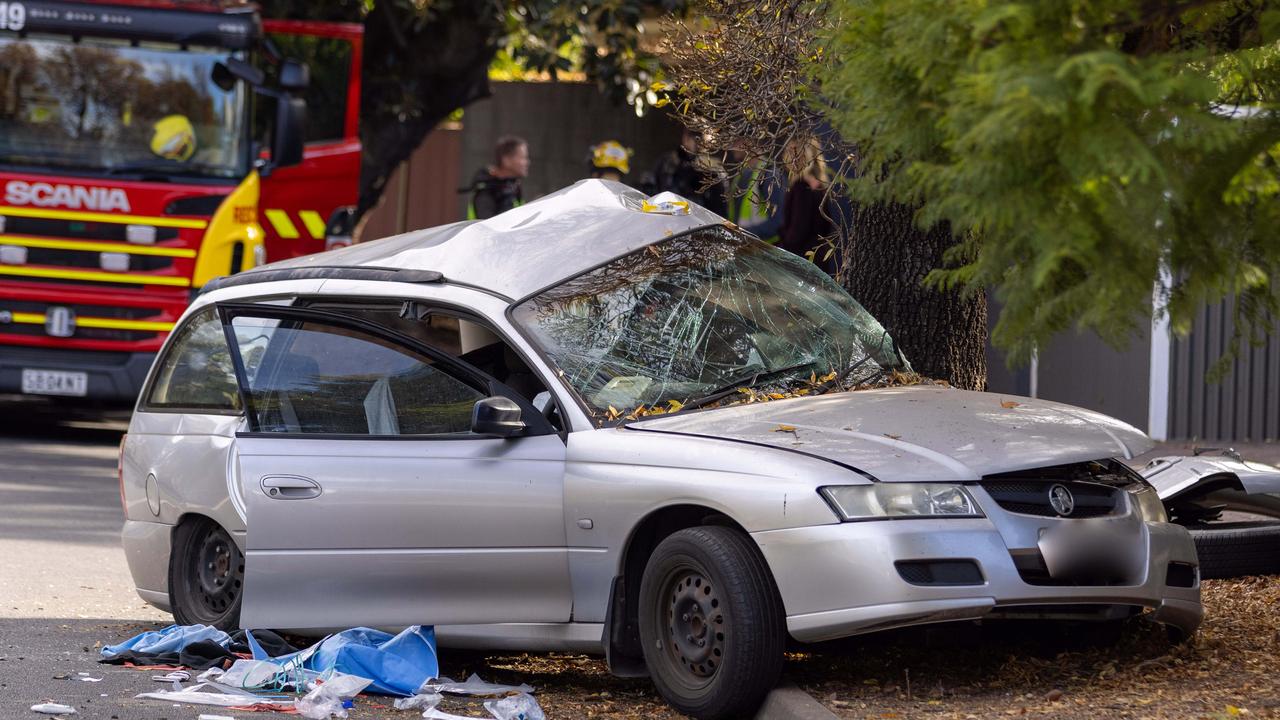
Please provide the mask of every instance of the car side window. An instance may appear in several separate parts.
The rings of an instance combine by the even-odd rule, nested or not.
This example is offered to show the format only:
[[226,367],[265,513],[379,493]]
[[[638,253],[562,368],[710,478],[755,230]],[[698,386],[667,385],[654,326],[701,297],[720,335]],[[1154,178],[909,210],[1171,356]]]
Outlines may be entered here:
[[236,316],[231,323],[245,371],[251,405],[251,429],[256,432],[390,436],[469,434],[474,403],[488,395],[446,372],[429,356],[357,329],[320,322]]
[[240,412],[241,399],[238,391],[232,359],[221,322],[211,308],[190,318],[176,334],[160,364],[145,405],[146,409],[166,409],[225,414]]

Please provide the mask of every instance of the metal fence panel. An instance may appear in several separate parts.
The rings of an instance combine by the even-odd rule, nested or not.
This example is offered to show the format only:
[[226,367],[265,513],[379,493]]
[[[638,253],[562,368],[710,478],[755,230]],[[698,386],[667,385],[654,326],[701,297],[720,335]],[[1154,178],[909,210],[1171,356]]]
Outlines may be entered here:
[[1234,329],[1234,303],[1229,300],[1205,308],[1198,314],[1189,337],[1173,339],[1170,398],[1170,439],[1222,442],[1260,442],[1280,439],[1280,334],[1272,333],[1261,346],[1247,346],[1241,349],[1225,375],[1217,382],[1210,382],[1205,376],[1228,346]]

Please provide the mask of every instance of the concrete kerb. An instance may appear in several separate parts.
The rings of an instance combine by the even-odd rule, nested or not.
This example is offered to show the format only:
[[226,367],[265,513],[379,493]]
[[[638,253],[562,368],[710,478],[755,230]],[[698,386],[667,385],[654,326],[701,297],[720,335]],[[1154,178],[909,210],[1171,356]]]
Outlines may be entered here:
[[837,720],[837,716],[829,710],[816,699],[792,683],[784,682],[770,692],[765,701],[755,716],[755,720]]

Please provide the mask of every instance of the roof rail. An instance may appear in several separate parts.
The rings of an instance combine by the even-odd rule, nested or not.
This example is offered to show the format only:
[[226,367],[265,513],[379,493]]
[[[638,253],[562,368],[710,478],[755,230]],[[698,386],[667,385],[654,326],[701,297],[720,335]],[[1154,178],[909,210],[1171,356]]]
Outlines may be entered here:
[[438,271],[399,268],[364,266],[308,266],[288,268],[253,270],[233,275],[216,278],[206,283],[200,291],[201,294],[224,288],[277,281],[319,279],[323,280],[334,279],[427,284],[444,282],[444,276]]

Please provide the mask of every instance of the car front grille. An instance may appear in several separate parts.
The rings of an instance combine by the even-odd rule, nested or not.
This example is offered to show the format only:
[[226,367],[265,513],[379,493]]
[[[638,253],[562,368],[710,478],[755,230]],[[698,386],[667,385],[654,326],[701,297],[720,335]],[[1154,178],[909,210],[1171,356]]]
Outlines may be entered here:
[[[1090,518],[1110,515],[1117,510],[1120,489],[1102,485],[1080,482],[1067,482],[1003,480],[981,482],[983,488],[1001,508],[1009,512],[1046,517]],[[1074,500],[1074,506],[1071,512],[1064,515],[1055,510],[1050,502],[1050,491],[1056,484],[1067,488]]]
[[[1124,508],[1122,493],[1132,486],[1143,484],[1142,478],[1132,469],[1117,460],[1100,460],[1024,470],[985,476],[980,484],[999,506],[1009,512],[1042,517],[1063,517],[1078,519],[1106,516],[1122,512]],[[1070,513],[1059,513],[1051,503],[1051,490],[1058,485],[1065,487],[1070,493],[1075,505]]]

